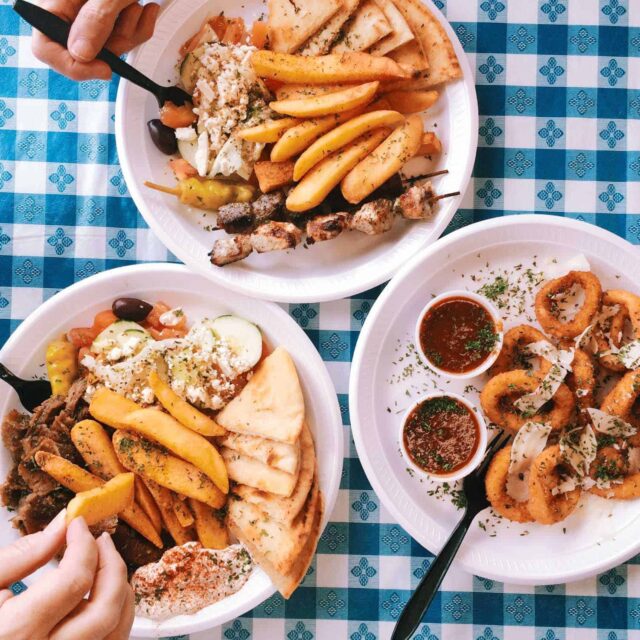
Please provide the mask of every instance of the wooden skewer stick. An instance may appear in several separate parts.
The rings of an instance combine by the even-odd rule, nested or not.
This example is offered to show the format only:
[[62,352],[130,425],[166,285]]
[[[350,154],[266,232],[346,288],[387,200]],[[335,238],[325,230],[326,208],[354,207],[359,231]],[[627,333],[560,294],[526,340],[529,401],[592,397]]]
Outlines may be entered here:
[[455,196],[460,195],[460,191],[455,191],[457,192],[453,192],[436,196],[435,196],[429,200],[430,204],[432,205],[436,202],[438,201],[446,198]]
[[427,179],[446,174],[448,174],[448,170],[446,169],[441,170],[430,173],[412,177],[406,178],[407,183],[412,183],[423,179]]
[[176,196],[180,196],[180,190],[176,188],[166,187],[168,186],[161,185],[147,181],[145,180],[144,185],[149,188]]

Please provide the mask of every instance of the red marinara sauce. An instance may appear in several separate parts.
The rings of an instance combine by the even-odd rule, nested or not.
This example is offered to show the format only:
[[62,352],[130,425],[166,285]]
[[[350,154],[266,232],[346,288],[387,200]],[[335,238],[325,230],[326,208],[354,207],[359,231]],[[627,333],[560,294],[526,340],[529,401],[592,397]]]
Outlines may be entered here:
[[429,309],[422,319],[419,331],[420,346],[428,361],[441,370],[453,373],[465,373],[478,367],[490,356],[499,338],[495,323],[489,311],[481,304],[468,298],[456,296],[442,300]]
[[480,426],[478,420],[472,411],[456,398],[444,396],[427,399],[417,405],[405,420],[403,431],[403,442],[405,450],[415,465],[429,473],[437,475],[451,474],[466,465],[473,457],[479,445],[480,439]]

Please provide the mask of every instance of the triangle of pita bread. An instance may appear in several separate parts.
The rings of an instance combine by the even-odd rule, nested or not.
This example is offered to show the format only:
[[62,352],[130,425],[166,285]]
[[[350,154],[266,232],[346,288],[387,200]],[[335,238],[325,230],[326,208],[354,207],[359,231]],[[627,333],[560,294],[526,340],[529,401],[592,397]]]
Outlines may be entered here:
[[293,475],[297,473],[301,455],[298,443],[290,444],[251,435],[228,432],[226,435],[217,439],[218,444],[226,448],[255,459],[273,468]]
[[239,395],[230,402],[216,417],[217,423],[230,431],[260,436],[266,438],[294,444],[300,436],[305,414],[304,400],[294,363],[286,350],[279,346],[260,364],[252,377]]
[[383,56],[414,39],[413,33],[403,16],[400,12],[390,0],[374,0],[379,7],[384,13],[392,28],[392,32],[373,46],[370,50],[371,55],[376,55]]
[[413,40],[392,51],[387,55],[392,59],[409,72],[413,77],[427,70],[429,66],[428,61],[422,50],[420,45],[417,40]]
[[364,51],[383,38],[391,33],[392,28],[382,10],[371,0],[364,0],[353,15],[349,22],[344,28],[342,36],[332,49],[333,53],[352,51]]
[[323,55],[328,53],[339,34],[343,26],[356,10],[360,0],[343,0],[343,5],[324,26],[324,27],[310,38],[305,44],[299,52],[303,55],[312,56]]

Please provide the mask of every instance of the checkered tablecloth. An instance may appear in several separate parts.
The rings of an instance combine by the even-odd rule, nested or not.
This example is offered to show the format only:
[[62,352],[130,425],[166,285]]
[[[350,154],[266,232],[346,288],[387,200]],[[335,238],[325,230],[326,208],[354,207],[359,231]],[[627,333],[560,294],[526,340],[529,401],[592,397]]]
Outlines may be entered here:
[[[640,0],[434,0],[450,19],[475,71],[480,112],[479,147],[473,180],[450,229],[491,217],[537,211],[587,220],[640,244]],[[40,65],[30,53],[29,28],[14,15],[6,0],[0,0],[0,344],[38,304],[70,284],[100,271],[133,262],[171,259],[136,211],[118,165],[113,126],[117,82],[70,82]],[[370,487],[352,444],[347,451],[338,501],[305,582],[287,603],[277,594],[249,614],[219,629],[192,635],[192,639],[372,640],[387,638],[406,600],[433,558],[394,522]],[[640,637],[640,557],[592,579],[568,585],[522,588],[471,576],[452,568],[416,637],[421,640],[621,640]],[[347,393],[349,365],[360,329],[379,291],[374,290],[348,300],[319,304],[289,305],[289,312],[313,340],[327,364],[338,391],[345,429],[349,429]]]

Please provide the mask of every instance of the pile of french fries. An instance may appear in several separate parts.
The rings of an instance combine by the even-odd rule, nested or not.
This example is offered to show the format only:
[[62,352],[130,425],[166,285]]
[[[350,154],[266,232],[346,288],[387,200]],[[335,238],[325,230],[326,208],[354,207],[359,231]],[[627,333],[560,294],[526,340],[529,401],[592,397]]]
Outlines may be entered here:
[[[197,539],[205,548],[220,549],[229,546],[229,536],[219,510],[225,506],[229,489],[229,481],[224,460],[208,438],[226,433],[216,422],[181,398],[155,372],[150,375],[149,383],[164,410],[141,407],[134,402],[104,387],[97,390],[91,399],[89,410],[93,419],[79,421],[71,430],[72,441],[86,464],[86,470],[60,456],[41,451],[36,456],[36,463],[63,486],[77,494],[67,508],[67,520],[83,515],[89,525],[96,524],[116,515],[158,548],[163,548],[162,531],[166,531],[178,546]],[[110,436],[103,424],[115,430]]]

